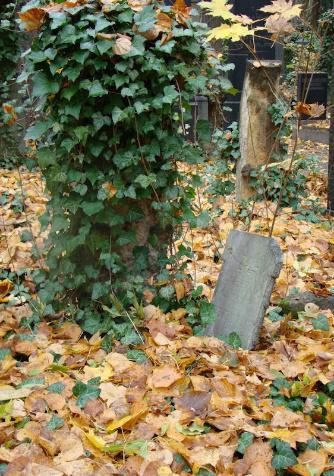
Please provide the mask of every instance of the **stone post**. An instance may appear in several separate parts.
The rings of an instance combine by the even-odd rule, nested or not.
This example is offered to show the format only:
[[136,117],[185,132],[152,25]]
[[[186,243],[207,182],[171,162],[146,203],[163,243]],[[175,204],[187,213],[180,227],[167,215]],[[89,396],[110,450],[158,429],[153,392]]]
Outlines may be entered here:
[[279,151],[279,142],[276,138],[277,127],[273,124],[267,108],[277,100],[280,75],[281,71],[281,61],[267,60],[258,61],[248,60],[247,67],[243,88],[240,107],[240,148],[241,156],[237,165],[236,176],[236,193],[238,201],[249,199],[254,194],[254,190],[249,187],[249,174],[252,169],[270,162],[272,154]]

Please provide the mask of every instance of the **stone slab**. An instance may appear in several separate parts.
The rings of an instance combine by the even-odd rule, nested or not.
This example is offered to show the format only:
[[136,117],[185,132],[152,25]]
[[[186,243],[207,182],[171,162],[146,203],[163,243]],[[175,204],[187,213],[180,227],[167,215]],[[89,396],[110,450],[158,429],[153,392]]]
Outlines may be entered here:
[[223,265],[218,280],[213,298],[217,316],[215,323],[207,328],[207,335],[212,335],[217,337],[227,336],[234,331],[238,334],[245,349],[252,349],[257,344],[265,313],[268,306],[275,281],[279,274],[282,266],[282,252],[275,239],[233,229],[229,234],[223,256]]

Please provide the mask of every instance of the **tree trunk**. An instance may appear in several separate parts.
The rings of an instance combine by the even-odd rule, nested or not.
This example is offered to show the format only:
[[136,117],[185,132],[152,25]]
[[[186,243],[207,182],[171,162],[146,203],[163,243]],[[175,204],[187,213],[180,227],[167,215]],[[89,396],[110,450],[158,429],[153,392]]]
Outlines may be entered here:
[[330,53],[332,57],[332,61],[330,87],[330,110],[329,108],[331,118],[330,118],[329,141],[329,150],[328,173],[328,194],[327,207],[330,213],[334,215],[334,39]]
[[279,142],[276,136],[277,130],[268,111],[268,107],[277,100],[277,94],[281,70],[281,61],[262,60],[260,61],[248,61],[241,100],[240,109],[240,148],[241,156],[237,166],[236,177],[236,192],[238,201],[249,199],[254,194],[254,190],[249,185],[249,174],[252,169],[271,162],[272,154],[279,151]]

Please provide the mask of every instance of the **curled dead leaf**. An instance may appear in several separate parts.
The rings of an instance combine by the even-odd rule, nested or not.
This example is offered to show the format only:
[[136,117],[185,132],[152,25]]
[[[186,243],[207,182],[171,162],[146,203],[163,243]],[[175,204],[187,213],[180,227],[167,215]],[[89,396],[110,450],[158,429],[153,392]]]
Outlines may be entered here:
[[114,54],[119,55],[124,55],[130,52],[132,46],[131,39],[129,36],[125,35],[121,35],[116,41],[114,47],[113,45],[113,50]]
[[31,31],[38,30],[42,25],[44,21],[46,14],[45,10],[41,8],[33,8],[23,12],[19,13],[19,17],[20,19],[23,23],[26,31]]
[[0,282],[0,303],[3,303],[8,302],[9,298],[5,296],[7,296],[10,293],[13,288],[13,284],[10,280],[6,279],[5,279],[1,281]]
[[138,12],[142,10],[143,8],[151,3],[151,0],[128,0],[128,4],[133,11]]
[[321,104],[316,103],[308,104],[302,102],[298,102],[295,109],[298,113],[306,115],[312,117],[318,117],[324,114],[326,110],[325,106]]

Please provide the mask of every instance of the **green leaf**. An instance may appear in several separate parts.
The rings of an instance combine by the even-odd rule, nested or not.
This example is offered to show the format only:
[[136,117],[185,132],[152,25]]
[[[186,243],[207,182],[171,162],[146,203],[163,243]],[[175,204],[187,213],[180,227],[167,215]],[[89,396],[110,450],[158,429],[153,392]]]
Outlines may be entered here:
[[142,10],[134,15],[134,21],[140,33],[146,32],[154,27],[156,20],[156,12],[153,6],[149,5],[150,6],[145,6]]
[[164,93],[162,100],[163,103],[172,104],[175,100],[175,99],[179,97],[179,93],[178,92],[175,88],[175,86],[170,85],[165,87],[164,86],[163,95]]
[[146,188],[145,189],[156,182],[156,175],[154,174],[145,175],[141,174],[142,175],[137,176],[135,180],[134,179],[135,183],[136,183],[140,184],[142,188]]
[[141,456],[144,460],[148,455],[148,441],[144,440],[133,440],[133,441],[122,443],[118,443],[107,445],[105,446],[104,451],[109,453],[116,454],[122,452],[128,455],[136,455]]
[[112,119],[114,124],[116,124],[122,120],[126,117],[126,115],[123,110],[116,106],[113,110],[112,113]]
[[198,471],[197,476],[216,476],[216,473],[212,471],[205,468],[202,468]]
[[52,120],[43,120],[45,121],[40,121],[38,122],[34,125],[28,128],[28,129],[25,135],[25,140],[36,140],[40,138],[43,134],[51,128],[52,128],[53,124]]
[[285,469],[297,464],[298,461],[296,456],[292,450],[289,444],[277,438],[273,438],[271,441],[271,446],[274,450],[276,449],[275,453],[272,459],[272,466],[276,469]]
[[329,331],[329,325],[328,318],[324,315],[320,315],[315,318],[312,319],[312,324],[314,329],[316,330],[320,330]]
[[34,75],[33,80],[33,97],[42,97],[46,95],[52,94],[56,94],[60,89],[60,87],[59,83],[49,78],[48,78],[46,74],[42,72],[39,72]]
[[200,309],[199,307],[200,314],[200,318],[201,324],[206,326],[207,325],[211,324],[215,321],[216,317],[216,311],[214,305],[208,301],[202,300],[200,303]]
[[99,383],[99,379],[90,379],[87,384],[80,381],[75,384],[72,391],[73,395],[77,397],[77,404],[80,408],[84,408],[88,401],[96,399],[99,397],[101,390],[96,384]]
[[245,432],[241,434],[239,440],[237,450],[239,453],[244,454],[247,448],[247,447],[251,445],[254,439],[254,435],[253,434],[248,432]]
[[92,216],[100,212],[104,207],[103,203],[101,201],[98,201],[94,202],[83,202],[81,206],[86,215],[91,216]]
[[201,119],[197,121],[196,126],[196,130],[199,141],[206,143],[210,143],[211,139],[211,133],[210,122],[206,120],[201,120]]
[[61,382],[56,382],[47,387],[48,392],[53,393],[62,394],[65,388],[65,385]]
[[0,348],[0,361],[4,360],[6,356],[12,355],[11,354],[11,350],[7,348]]
[[25,380],[19,385],[18,384],[17,388],[27,388],[31,387],[40,386],[44,385],[45,381],[45,378],[43,377],[32,377]]
[[298,463],[297,457],[291,452],[292,453],[287,454],[277,453],[273,456],[272,461],[272,465],[274,469],[286,469]]
[[56,430],[60,428],[64,425],[65,422],[64,419],[56,415],[52,415],[51,419],[50,420],[47,425],[47,428],[50,430]]
[[136,362],[141,364],[144,363],[148,361],[148,358],[145,352],[141,350],[132,349],[127,352],[127,357],[128,359]]

